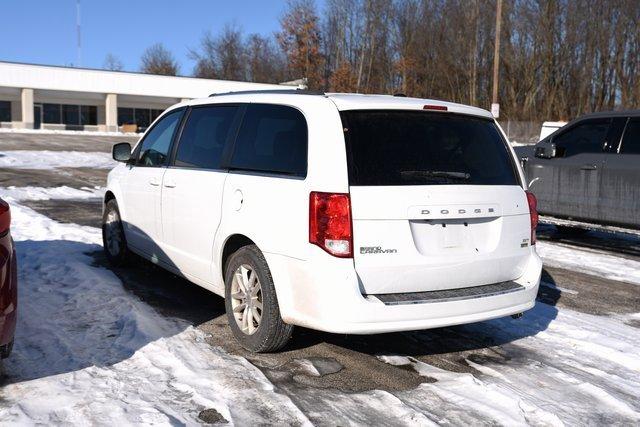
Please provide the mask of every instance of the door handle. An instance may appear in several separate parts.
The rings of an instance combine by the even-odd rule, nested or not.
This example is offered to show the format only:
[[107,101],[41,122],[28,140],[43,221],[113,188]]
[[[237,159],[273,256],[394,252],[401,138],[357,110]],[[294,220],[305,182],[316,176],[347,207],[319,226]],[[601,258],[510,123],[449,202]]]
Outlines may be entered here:
[[176,186],[175,182],[171,181],[164,183],[164,187],[169,188],[175,188]]
[[597,165],[593,164],[586,164],[581,167],[581,170],[591,171],[592,170],[597,170]]
[[158,179],[156,178],[152,178],[149,180],[149,184],[153,186],[159,186],[160,184]]

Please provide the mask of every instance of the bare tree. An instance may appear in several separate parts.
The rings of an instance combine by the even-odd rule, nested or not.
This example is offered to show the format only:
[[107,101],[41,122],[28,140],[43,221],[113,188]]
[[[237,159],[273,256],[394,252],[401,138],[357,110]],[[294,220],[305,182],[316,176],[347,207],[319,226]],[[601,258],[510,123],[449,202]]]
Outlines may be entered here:
[[245,51],[246,52],[247,74],[249,80],[255,82],[277,83],[286,79],[286,62],[282,53],[277,47],[272,39],[255,34],[251,34],[247,39]]
[[321,51],[321,38],[319,24],[319,19],[316,13],[315,6],[312,0],[290,0],[286,11],[281,20],[282,29],[277,35],[278,41],[287,58],[289,74],[291,78],[307,78],[310,89],[324,87],[323,68],[324,59]]
[[103,65],[103,69],[109,70],[112,71],[121,71],[123,68],[123,64],[118,57],[112,54],[113,53],[108,53],[105,58]]
[[140,69],[142,73],[153,74],[168,75],[175,76],[178,72],[179,66],[170,51],[165,48],[162,43],[156,43],[145,50],[142,56]]

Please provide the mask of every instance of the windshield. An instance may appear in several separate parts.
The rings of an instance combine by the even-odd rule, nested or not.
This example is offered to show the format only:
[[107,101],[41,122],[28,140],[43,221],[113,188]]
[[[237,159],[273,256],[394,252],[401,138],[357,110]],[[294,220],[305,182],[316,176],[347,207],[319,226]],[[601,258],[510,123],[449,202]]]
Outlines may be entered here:
[[362,186],[391,185],[518,185],[514,165],[502,136],[492,120],[447,113],[435,113],[420,111],[390,110],[353,110],[341,112],[348,155],[350,185]]

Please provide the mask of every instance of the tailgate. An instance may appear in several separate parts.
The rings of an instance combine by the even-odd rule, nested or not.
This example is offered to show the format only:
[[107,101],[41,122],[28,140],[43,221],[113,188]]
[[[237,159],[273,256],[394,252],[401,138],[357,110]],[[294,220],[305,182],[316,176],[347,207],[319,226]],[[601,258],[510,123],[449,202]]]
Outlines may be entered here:
[[[527,201],[523,189],[517,186],[416,186],[410,187],[351,187],[354,240],[354,263],[365,294],[418,292],[466,287],[496,283],[516,279],[523,274],[530,255],[530,221]],[[380,190],[385,192],[384,203],[380,203]]]

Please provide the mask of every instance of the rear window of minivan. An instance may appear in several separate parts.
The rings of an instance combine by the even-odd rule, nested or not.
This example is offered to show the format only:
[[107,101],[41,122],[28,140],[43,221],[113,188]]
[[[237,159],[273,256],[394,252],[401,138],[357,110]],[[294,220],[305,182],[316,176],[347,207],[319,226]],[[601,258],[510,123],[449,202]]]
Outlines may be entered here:
[[359,186],[448,185],[519,185],[514,164],[505,142],[495,124],[492,120],[457,114],[399,110],[350,110],[341,112],[344,129],[348,160],[350,185]]

